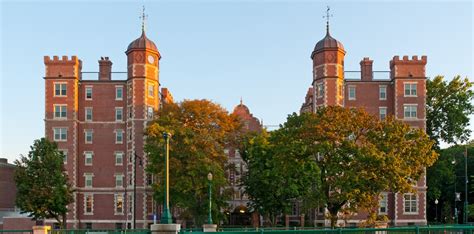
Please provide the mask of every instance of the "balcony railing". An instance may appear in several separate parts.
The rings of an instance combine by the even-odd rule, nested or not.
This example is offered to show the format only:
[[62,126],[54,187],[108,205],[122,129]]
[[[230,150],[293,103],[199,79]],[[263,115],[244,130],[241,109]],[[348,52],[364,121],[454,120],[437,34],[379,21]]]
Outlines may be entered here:
[[[99,80],[99,72],[81,72],[82,81],[83,80]],[[122,80],[122,81],[127,79],[127,72],[111,72],[111,80]]]
[[[373,71],[372,74],[373,80],[389,80],[390,78],[390,71]],[[344,78],[347,79],[356,80],[360,80],[362,76],[362,75],[361,71],[344,71]]]

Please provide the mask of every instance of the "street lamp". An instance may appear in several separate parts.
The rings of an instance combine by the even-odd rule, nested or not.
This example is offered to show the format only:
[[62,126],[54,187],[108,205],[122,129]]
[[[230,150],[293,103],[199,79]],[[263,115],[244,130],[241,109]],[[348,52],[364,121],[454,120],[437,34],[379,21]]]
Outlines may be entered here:
[[211,210],[212,206],[212,182],[213,176],[211,172],[209,172],[207,176],[208,182],[208,193],[209,197],[208,216],[208,224],[212,224],[213,223],[212,218],[212,214]]
[[464,224],[467,224],[468,218],[468,184],[467,167],[467,145],[465,145],[465,150],[464,154],[465,158],[464,163],[465,161],[465,190],[464,213],[463,217],[464,221]]
[[133,228],[136,229],[136,192],[137,174],[137,158],[141,167],[142,165],[142,160],[135,152],[134,155],[134,160],[133,175],[134,179],[133,190]]
[[[454,180],[454,216],[455,224],[458,224],[458,213],[456,204],[459,199],[460,201],[460,197],[457,192],[456,185],[457,179],[455,167],[454,168],[454,175],[455,173]],[[456,160],[454,158],[452,162],[452,165],[454,165],[456,164]]]
[[439,203],[438,199],[435,199],[435,208],[436,206],[435,212],[436,216],[435,217],[435,221],[438,222],[438,214],[437,210],[438,204]]
[[165,151],[164,176],[164,186],[165,184],[164,199],[163,210],[160,222],[162,223],[160,224],[171,224],[172,222],[172,217],[169,208],[169,141],[171,137],[171,133],[164,132],[163,135],[165,142],[166,142],[165,147]]

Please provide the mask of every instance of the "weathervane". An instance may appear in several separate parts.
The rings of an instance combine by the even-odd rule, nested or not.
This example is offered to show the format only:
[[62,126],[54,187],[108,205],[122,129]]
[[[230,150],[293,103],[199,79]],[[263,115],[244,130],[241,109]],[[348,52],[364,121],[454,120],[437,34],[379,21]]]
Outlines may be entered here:
[[145,6],[143,5],[142,15],[139,17],[142,21],[142,32],[145,32],[145,24],[148,17],[149,16],[145,14]]
[[329,34],[329,18],[332,17],[333,17],[333,15],[329,13],[330,9],[329,5],[328,7],[327,5],[326,16],[323,16],[323,18],[326,18],[327,22],[327,34]]

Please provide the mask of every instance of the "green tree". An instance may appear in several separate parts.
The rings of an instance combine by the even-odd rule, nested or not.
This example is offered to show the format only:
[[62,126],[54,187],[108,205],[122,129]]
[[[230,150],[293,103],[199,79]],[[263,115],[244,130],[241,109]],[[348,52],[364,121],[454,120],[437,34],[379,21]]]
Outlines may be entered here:
[[206,100],[186,100],[180,103],[164,104],[163,107],[149,126],[146,132],[147,140],[145,148],[149,160],[148,171],[156,176],[158,180],[154,185],[155,197],[159,201],[163,201],[163,185],[164,145],[163,132],[170,132],[172,136],[170,143],[170,202],[172,206],[181,208],[181,219],[193,220],[195,224],[202,224],[207,216],[208,194],[208,186],[207,175],[210,171],[213,175],[212,207],[214,219],[222,218],[220,214],[220,209],[225,206],[230,193],[224,188],[228,185],[225,172],[227,159],[223,149],[238,137],[241,124],[236,116],[231,115],[219,105]]
[[427,79],[427,97],[426,101],[427,121],[427,134],[434,140],[435,140],[438,146],[441,141],[448,143],[464,142],[468,140],[471,132],[471,130],[467,128],[469,125],[469,115],[474,114],[474,107],[472,103],[474,93],[471,89],[473,83],[467,78],[461,79],[459,75],[455,77],[448,83],[443,76],[437,76],[433,79]]
[[16,205],[21,209],[22,213],[28,213],[33,220],[41,220],[54,217],[61,226],[65,227],[66,214],[68,210],[66,206],[73,201],[73,191],[68,181],[67,175],[64,173],[63,162],[64,156],[62,152],[58,151],[56,143],[51,142],[44,138],[35,140],[27,157],[23,156],[18,160],[15,161],[16,167],[14,178],[16,183],[17,189]]
[[[261,150],[267,154],[273,155],[271,164],[266,161],[267,170],[274,168],[280,173],[285,170],[279,169],[275,164],[288,165],[296,162],[305,165],[317,164],[310,167],[313,171],[313,177],[317,182],[313,201],[321,201],[328,209],[332,228],[336,225],[339,213],[365,209],[372,213],[377,211],[373,207],[378,205],[377,199],[382,191],[405,192],[412,191],[414,183],[419,180],[426,167],[432,165],[438,156],[432,149],[433,143],[422,129],[411,129],[408,125],[390,118],[380,122],[373,116],[360,109],[352,109],[330,106],[323,108],[319,108],[316,113],[306,113],[299,115],[294,114],[289,116],[287,122],[278,130],[271,134],[269,145],[270,150]],[[306,177],[298,175],[292,184],[300,184],[306,187]],[[248,192],[252,193],[252,187],[248,186]],[[378,217],[371,213],[369,217]],[[267,185],[253,186],[259,188]],[[285,184],[275,178],[278,183]],[[252,167],[248,166],[251,174]],[[294,197],[298,199],[306,196]],[[268,178],[272,179],[281,175]]]
[[251,202],[251,207],[265,217],[271,226],[276,224],[276,217],[281,214],[289,214],[293,202],[300,200],[310,200],[317,188],[318,181],[313,178],[319,177],[319,171],[314,160],[304,160],[307,156],[302,146],[286,138],[289,126],[287,125],[269,134],[264,130],[260,133],[252,134],[242,141],[241,155],[249,168],[243,179],[243,184]]

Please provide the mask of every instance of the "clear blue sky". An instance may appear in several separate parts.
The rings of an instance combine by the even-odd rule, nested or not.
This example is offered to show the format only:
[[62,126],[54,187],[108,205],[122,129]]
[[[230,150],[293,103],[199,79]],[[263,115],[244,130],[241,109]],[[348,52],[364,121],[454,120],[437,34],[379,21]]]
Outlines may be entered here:
[[0,136],[0,156],[13,160],[20,154],[26,154],[34,139],[44,136],[44,55],[77,55],[83,62],[83,71],[98,71],[98,60],[100,56],[109,56],[113,62],[113,71],[126,71],[126,58],[124,52],[129,43],[140,35],[139,15],[144,2],[148,16],[147,34],[156,44],[162,55],[160,80],[164,87],[168,86],[177,100],[200,98],[211,99],[231,111],[241,98],[254,115],[269,125],[276,125],[284,122],[287,114],[298,111],[312,79],[312,73],[310,56],[316,42],[325,36],[325,22],[323,17],[328,3],[332,8],[331,34],[343,43],[347,52],[345,63],[345,70],[359,70],[359,61],[366,56],[374,59],[374,70],[389,70],[389,60],[395,55],[428,55],[427,75],[431,77],[440,74],[450,78],[457,74],[473,78],[473,3],[469,1],[394,1],[386,2],[367,1],[170,1],[137,1],[79,1],[71,3],[28,1],[1,1],[0,6],[1,21]]

